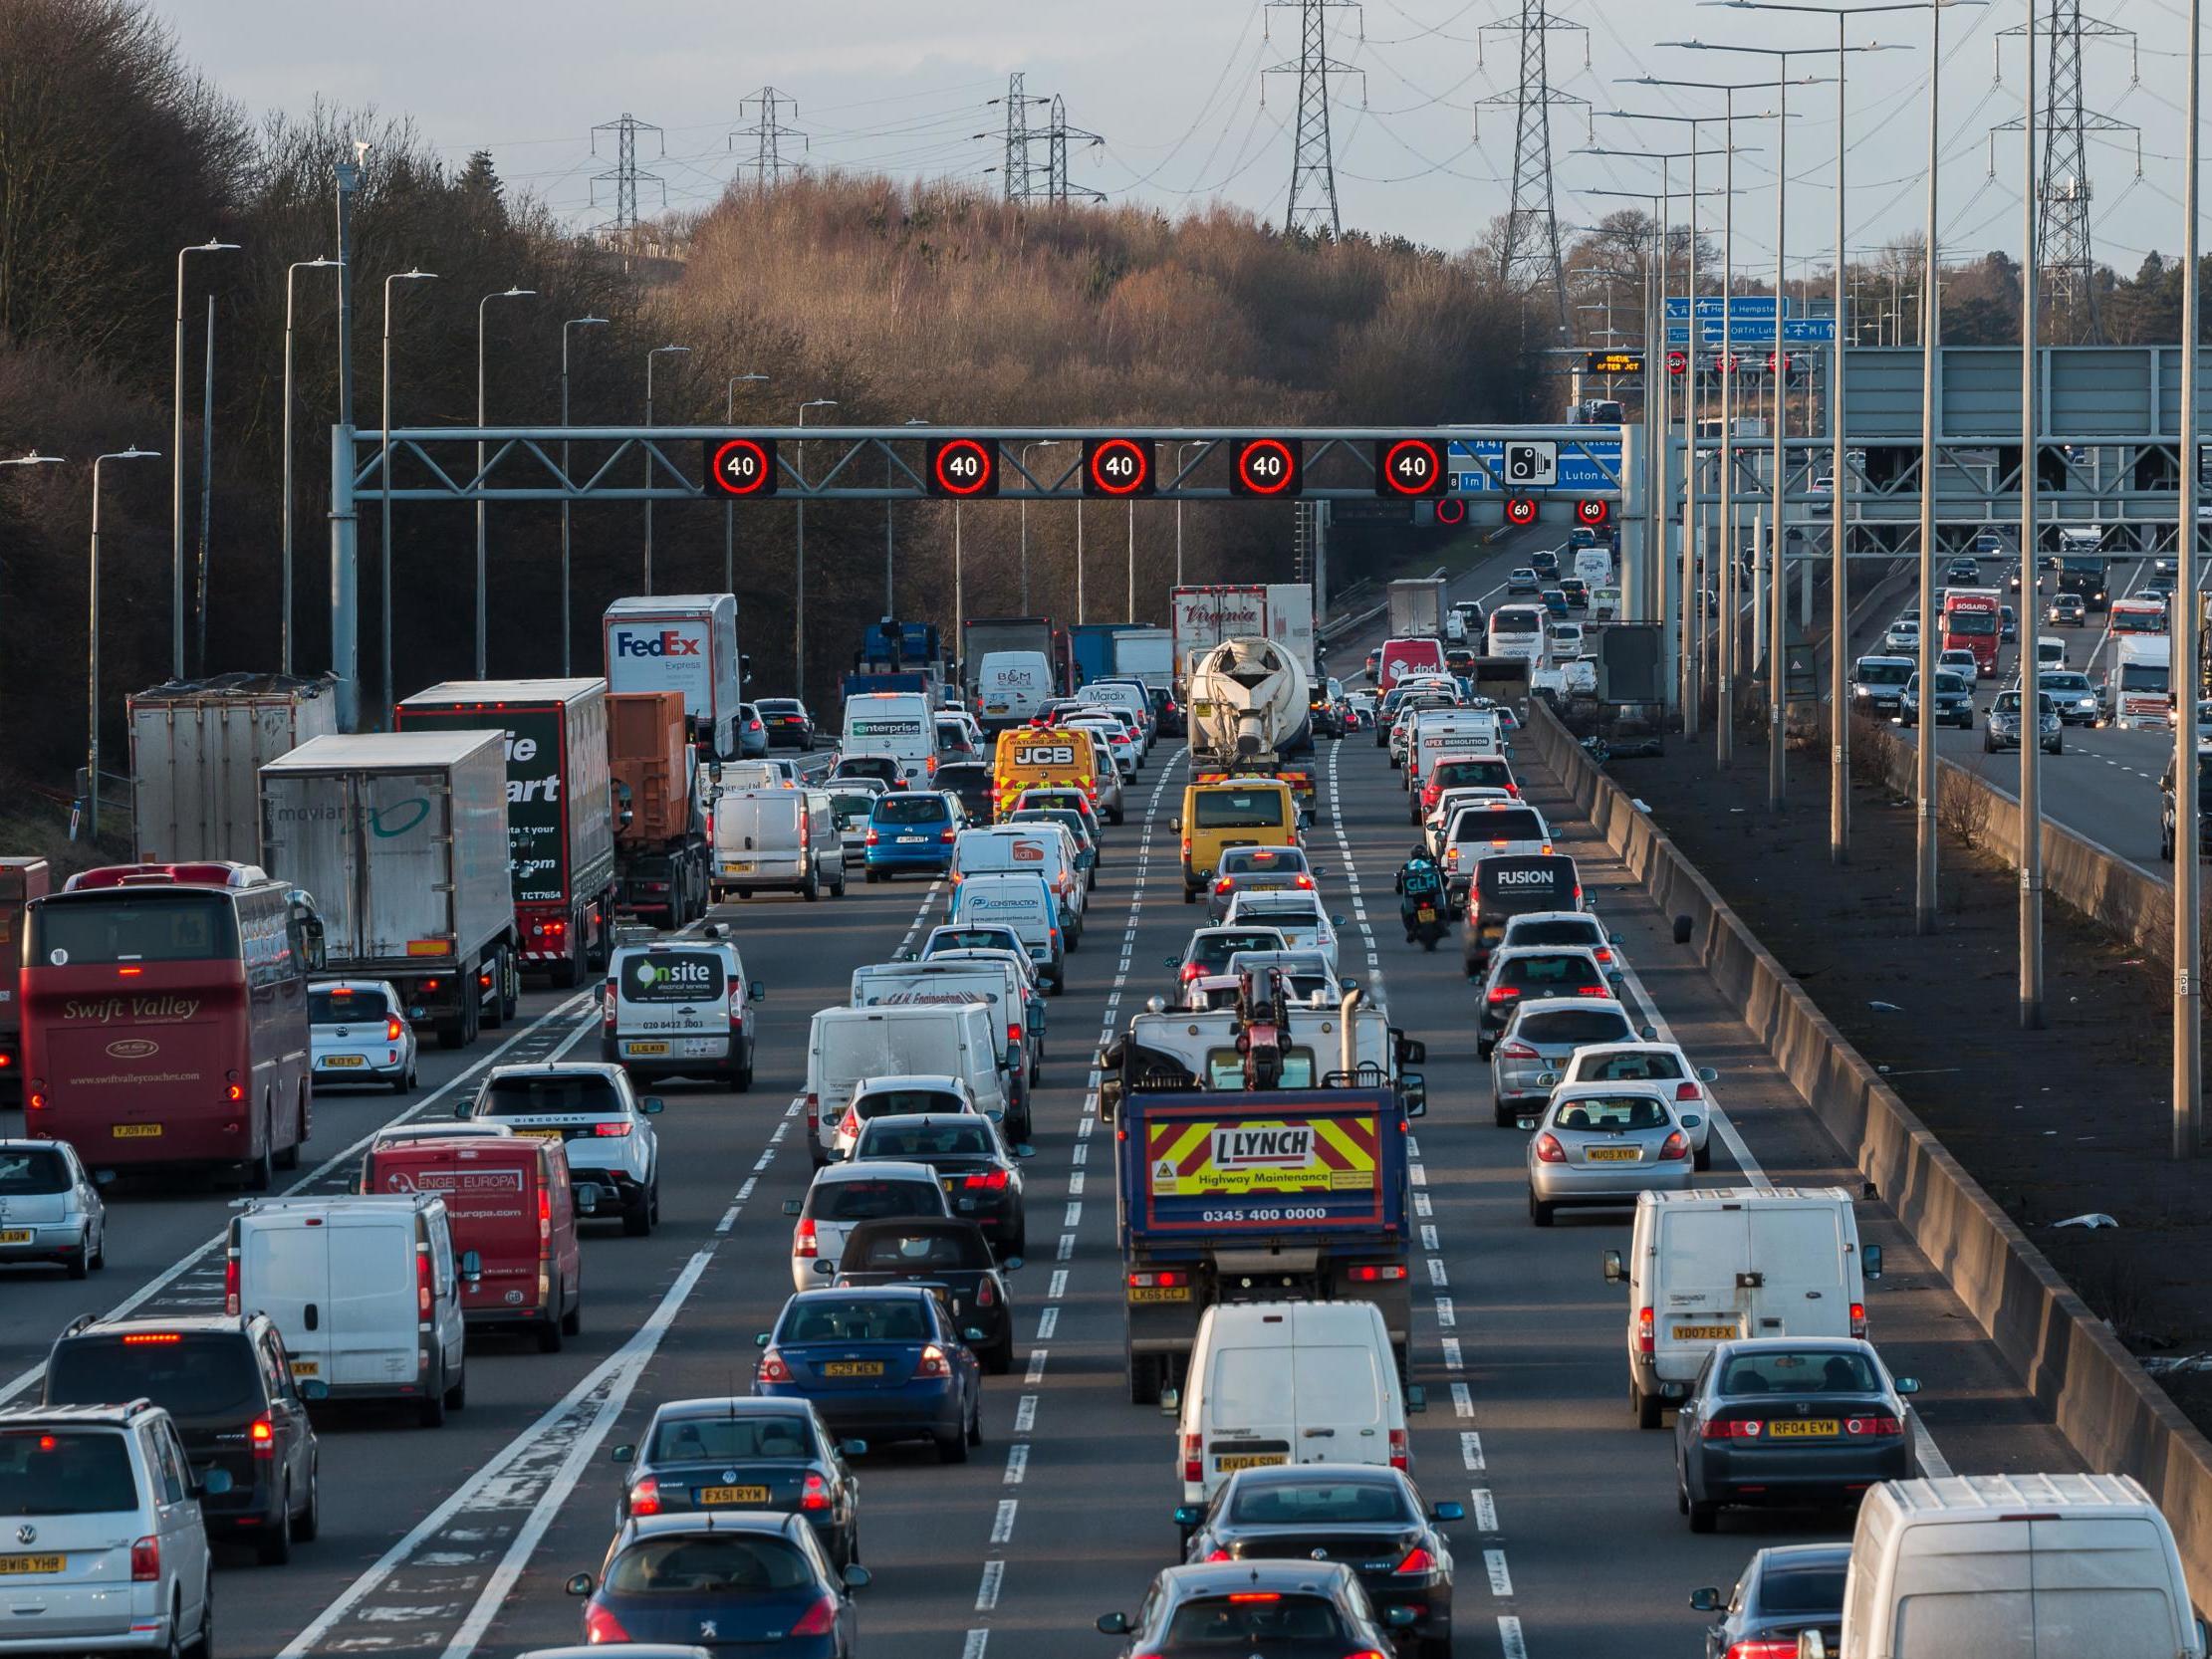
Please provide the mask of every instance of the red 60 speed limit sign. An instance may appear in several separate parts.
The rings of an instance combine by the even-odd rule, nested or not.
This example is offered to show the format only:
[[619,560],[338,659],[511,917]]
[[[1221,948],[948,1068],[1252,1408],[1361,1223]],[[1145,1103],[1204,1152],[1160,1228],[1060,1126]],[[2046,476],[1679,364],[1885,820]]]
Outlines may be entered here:
[[1230,488],[1233,496],[1278,497],[1299,495],[1302,488],[1302,442],[1269,437],[1240,440],[1234,448]]
[[709,491],[735,498],[769,497],[777,493],[776,454],[774,440],[736,437],[718,440],[710,439],[705,442],[705,475]]
[[1449,479],[1439,446],[1422,438],[1404,438],[1393,440],[1378,440],[1375,444],[1375,484],[1377,496],[1400,498],[1444,496]]
[[998,492],[995,443],[968,437],[954,437],[930,442],[925,486],[929,495],[962,499],[995,496]]
[[1153,495],[1155,487],[1152,443],[1120,436],[1085,439],[1083,488],[1086,495],[1119,498]]

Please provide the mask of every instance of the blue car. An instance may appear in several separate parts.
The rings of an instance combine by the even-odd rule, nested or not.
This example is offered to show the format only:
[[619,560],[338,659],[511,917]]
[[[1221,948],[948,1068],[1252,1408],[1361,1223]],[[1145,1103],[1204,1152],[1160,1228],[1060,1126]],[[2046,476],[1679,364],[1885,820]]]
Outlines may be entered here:
[[856,1617],[849,1592],[869,1582],[867,1570],[855,1563],[835,1569],[808,1522],[795,1514],[652,1515],[628,1521],[615,1537],[598,1579],[586,1572],[568,1580],[569,1594],[587,1598],[584,1639],[592,1645],[653,1644],[718,1651],[773,1642],[778,1659],[850,1659],[857,1646]]
[[835,1435],[864,1429],[870,1443],[923,1438],[934,1440],[942,1463],[965,1463],[970,1447],[981,1444],[982,1366],[968,1344],[985,1333],[958,1329],[942,1293],[924,1287],[889,1287],[800,1292],[788,1301],[774,1331],[761,1333],[754,1392],[760,1396],[807,1399]]
[[889,793],[878,798],[871,811],[864,841],[865,879],[871,883],[910,871],[940,876],[950,868],[959,822],[952,799],[937,792]]

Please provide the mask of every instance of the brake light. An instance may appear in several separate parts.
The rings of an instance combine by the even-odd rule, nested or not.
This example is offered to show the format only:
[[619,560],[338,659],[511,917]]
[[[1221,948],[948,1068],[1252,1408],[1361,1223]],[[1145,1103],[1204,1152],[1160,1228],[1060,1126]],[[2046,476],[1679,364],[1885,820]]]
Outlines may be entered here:
[[1182,1437],[1182,1478],[1185,1483],[1197,1483],[1203,1480],[1202,1461],[1202,1439],[1198,1434],[1187,1434]]
[[240,1311],[240,1260],[234,1252],[226,1258],[225,1273],[224,1302],[226,1314],[236,1316]]
[[812,1218],[801,1216],[794,1227],[792,1252],[795,1258],[815,1258],[819,1254],[816,1224]]
[[1181,980],[1187,983],[1201,976],[1203,970],[1201,964],[1194,962],[1188,962],[1183,966],[1180,976]]
[[274,1433],[272,1421],[266,1417],[254,1419],[249,1428],[249,1439],[253,1456],[260,1459],[272,1458],[274,1454]]
[[609,978],[603,988],[603,1032],[610,1035],[614,1032],[615,1024],[617,993],[617,984],[614,978]]
[[1008,1184],[1008,1172],[1002,1169],[970,1174],[966,1177],[963,1184],[964,1190],[1004,1191]]
[[625,1644],[630,1641],[627,1632],[606,1608],[595,1601],[587,1605],[585,1616],[587,1643],[592,1645],[609,1644]]
[[427,1247],[417,1246],[417,1282],[418,1317],[427,1320],[430,1314],[433,1299],[433,1286],[432,1267]]
[[138,1538],[130,1547],[131,1580],[135,1582],[157,1582],[160,1576],[160,1555],[158,1538],[151,1536]]
[[1172,1288],[1188,1286],[1192,1281],[1186,1271],[1162,1270],[1164,1271],[1131,1273],[1127,1277],[1128,1285],[1133,1288]]
[[1517,1041],[1504,1044],[1496,1052],[1500,1058],[1517,1061],[1533,1061],[1541,1059],[1539,1052],[1529,1045]]
[[915,1376],[921,1378],[950,1378],[951,1370],[947,1357],[941,1348],[932,1343],[924,1346],[914,1372]]
[[1845,1433],[1850,1436],[1897,1436],[1903,1432],[1901,1421],[1895,1417],[1883,1416],[1846,1419],[1844,1425]]
[[1658,1161],[1668,1161],[1679,1160],[1689,1154],[1689,1144],[1683,1132],[1678,1129],[1671,1132],[1663,1143],[1657,1155]]
[[839,1123],[837,1132],[840,1136],[850,1135],[858,1137],[861,1124],[857,1114],[857,1107],[850,1107]]
[[550,1189],[542,1184],[538,1192],[538,1233],[541,1255],[550,1247],[551,1217]]
[[827,1483],[822,1475],[811,1472],[806,1475],[800,1505],[802,1511],[817,1511],[830,1509],[832,1502]]
[[1655,1325],[1653,1309],[1647,1305],[1638,1309],[1636,1343],[1638,1355],[1653,1356],[1655,1349],[1654,1333]]
[[1225,877],[1217,880],[1215,887],[1216,893],[1228,892],[1233,884],[1231,879]]
[[1504,1002],[1518,997],[1520,993],[1517,988],[1500,985],[1492,988],[1488,993],[1488,1000],[1493,1003]]
[[1565,1163],[1564,1147],[1550,1131],[1544,1131],[1537,1136],[1535,1143],[1535,1152],[1539,1161],[1550,1163]]
[[1402,1264],[1356,1266],[1350,1268],[1348,1276],[1351,1282],[1363,1284],[1402,1281],[1407,1277],[1407,1270]]
[[1010,1045],[1022,1043],[1024,1037],[1024,1029],[1019,1023],[1010,1023],[1007,1028],[1007,1040]]
[[813,1603],[789,1629],[787,1633],[792,1636],[825,1636],[835,1633],[838,1604],[834,1596],[825,1595]]
[[1595,960],[1601,964],[1611,964],[1613,957],[1609,947],[1600,946],[1595,948],[1593,952]]
[[1865,1337],[1867,1323],[1865,1305],[1860,1303],[1852,1303],[1849,1311],[1849,1331],[1852,1338],[1861,1339]]
[[1752,1639],[1734,1643],[1726,1651],[1722,1659],[1795,1659],[1799,1650],[1797,1641],[1794,1637],[1786,1640],[1772,1639]]
[[1409,1470],[1409,1447],[1407,1431],[1401,1428],[1392,1428],[1388,1437],[1390,1467],[1402,1472]]
[[1415,1544],[1393,1570],[1395,1575],[1429,1574],[1436,1569],[1435,1559],[1424,1547]]
[[1675,1098],[1679,1101],[1694,1101],[1702,1098],[1701,1087],[1695,1082],[1689,1080],[1678,1083]]
[[819,1139],[819,1122],[820,1102],[818,1093],[811,1091],[805,1095],[805,1108],[809,1134],[811,1138]]
[[1764,1434],[1764,1421],[1757,1419],[1709,1419],[1701,1426],[1701,1437],[1707,1440],[1757,1440]]
[[789,1383],[792,1379],[791,1371],[777,1350],[772,1347],[764,1351],[756,1369],[756,1381],[763,1383]]
[[1593,986],[1585,986],[1578,988],[1577,994],[1582,997],[1610,997],[1609,988],[1601,984]]
[[1212,1563],[1230,1561],[1234,1558],[1229,1551],[1222,1547],[1215,1545],[1206,1558],[1207,1562]]
[[733,1028],[742,1028],[744,1021],[743,991],[739,982],[733,981],[727,997],[727,1016],[729,1025]]

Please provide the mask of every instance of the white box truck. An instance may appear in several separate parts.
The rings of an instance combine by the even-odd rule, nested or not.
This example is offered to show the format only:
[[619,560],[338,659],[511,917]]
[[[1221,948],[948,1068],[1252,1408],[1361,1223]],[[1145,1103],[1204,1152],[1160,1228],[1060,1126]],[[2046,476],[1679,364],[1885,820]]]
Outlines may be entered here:
[[695,742],[707,748],[714,759],[739,759],[736,721],[750,662],[739,652],[737,602],[734,593],[701,594],[628,596],[611,602],[603,618],[606,676],[611,692],[623,693],[675,690],[683,694]]
[[1392,636],[1442,639],[1444,633],[1444,616],[1448,601],[1446,581],[1440,577],[1392,580],[1386,591],[1389,632]]
[[325,926],[329,974],[390,981],[399,991],[410,1022],[433,1026],[444,1048],[472,1043],[480,1026],[499,1027],[514,1015],[519,991],[518,934],[510,870],[507,762],[501,729],[322,736],[261,769],[262,865],[315,895]]
[[278,675],[230,674],[204,680],[167,683],[127,698],[136,861],[153,863],[212,860],[259,863],[259,768],[312,739],[338,730],[336,679],[305,680]]
[[1170,590],[1170,627],[1173,673],[1178,680],[1187,678],[1194,654],[1225,639],[1262,637],[1276,640],[1292,652],[1312,679],[1321,672],[1311,587],[1295,584],[1186,586]]

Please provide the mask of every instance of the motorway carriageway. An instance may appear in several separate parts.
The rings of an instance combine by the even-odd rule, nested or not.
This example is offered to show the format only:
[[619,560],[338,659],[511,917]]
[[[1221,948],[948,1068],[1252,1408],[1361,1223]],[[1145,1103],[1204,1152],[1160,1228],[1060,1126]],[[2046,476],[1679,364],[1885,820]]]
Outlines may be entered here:
[[[584,1333],[549,1357],[524,1339],[472,1338],[468,1407],[435,1432],[383,1412],[332,1412],[322,1419],[325,1532],[285,1568],[256,1568],[228,1549],[216,1585],[224,1654],[508,1654],[580,1639],[580,1604],[561,1592],[570,1572],[598,1569],[613,1531],[614,1445],[636,1438],[656,1401],[749,1388],[754,1343],[786,1299],[789,1222],[779,1210],[810,1178],[799,1098],[810,1014],[845,1002],[852,968],[885,958],[942,912],[940,886],[855,886],[844,900],[759,899],[725,907],[753,976],[767,980],[756,1086],[748,1095],[664,1085],[661,1229],[642,1241],[597,1225],[587,1233]],[[1762,1541],[1841,1536],[1839,1517],[1725,1518],[1718,1536],[1694,1539],[1674,1509],[1668,1436],[1637,1431],[1625,1403],[1625,1293],[1600,1281],[1600,1250],[1626,1247],[1625,1213],[1573,1216],[1540,1233],[1526,1219],[1523,1133],[1493,1127],[1457,953],[1403,945],[1389,878],[1412,839],[1399,781],[1366,734],[1320,748],[1321,804],[1310,839],[1333,912],[1346,915],[1344,962],[1429,1050],[1430,1115],[1417,1126],[1414,1367],[1431,1405],[1414,1423],[1415,1475],[1428,1498],[1466,1503],[1470,1518],[1454,1529],[1460,1655],[1698,1653],[1703,1623],[1683,1599],[1697,1584],[1725,1584]],[[926,1447],[889,1447],[860,1460],[862,1552],[875,1580],[859,1598],[861,1651],[970,1658],[1036,1654],[1065,1631],[1081,1655],[1114,1650],[1089,1627],[1099,1612],[1132,1609],[1175,1547],[1172,1422],[1126,1401],[1109,1132],[1096,1125],[1092,1050],[1170,978],[1162,964],[1204,912],[1181,903],[1173,832],[1185,763],[1163,743],[1129,795],[1063,998],[1052,1000],[1028,1190],[1032,1256],[1014,1279],[1019,1356],[1010,1375],[987,1382],[983,1445],[965,1466],[941,1467]],[[1643,1014],[1722,1072],[1716,1093],[1728,1117],[1707,1182],[1847,1182],[1851,1173],[1650,908],[1620,888],[1620,872],[1533,765],[1526,779],[1622,943]],[[1878,1205],[1861,1225],[1887,1251],[1889,1276],[1870,1292],[1873,1331],[1894,1367],[1922,1378],[1934,1469],[2073,1468],[2067,1449]],[[108,1292],[145,1309],[211,1307],[220,1294],[219,1230],[227,1195],[117,1199]],[[598,1015],[587,998],[533,995],[521,1026],[462,1056],[424,1055],[425,1090],[410,1100],[323,1099],[311,1151],[327,1160],[395,1111],[437,1115],[489,1061],[593,1050]],[[91,1302],[89,1287],[20,1276],[4,1358],[25,1389],[50,1332]],[[1509,545],[1455,585],[1479,596],[1524,553]],[[342,1188],[351,1159],[306,1172],[306,1191]],[[1355,665],[1371,639],[1339,648]]]

